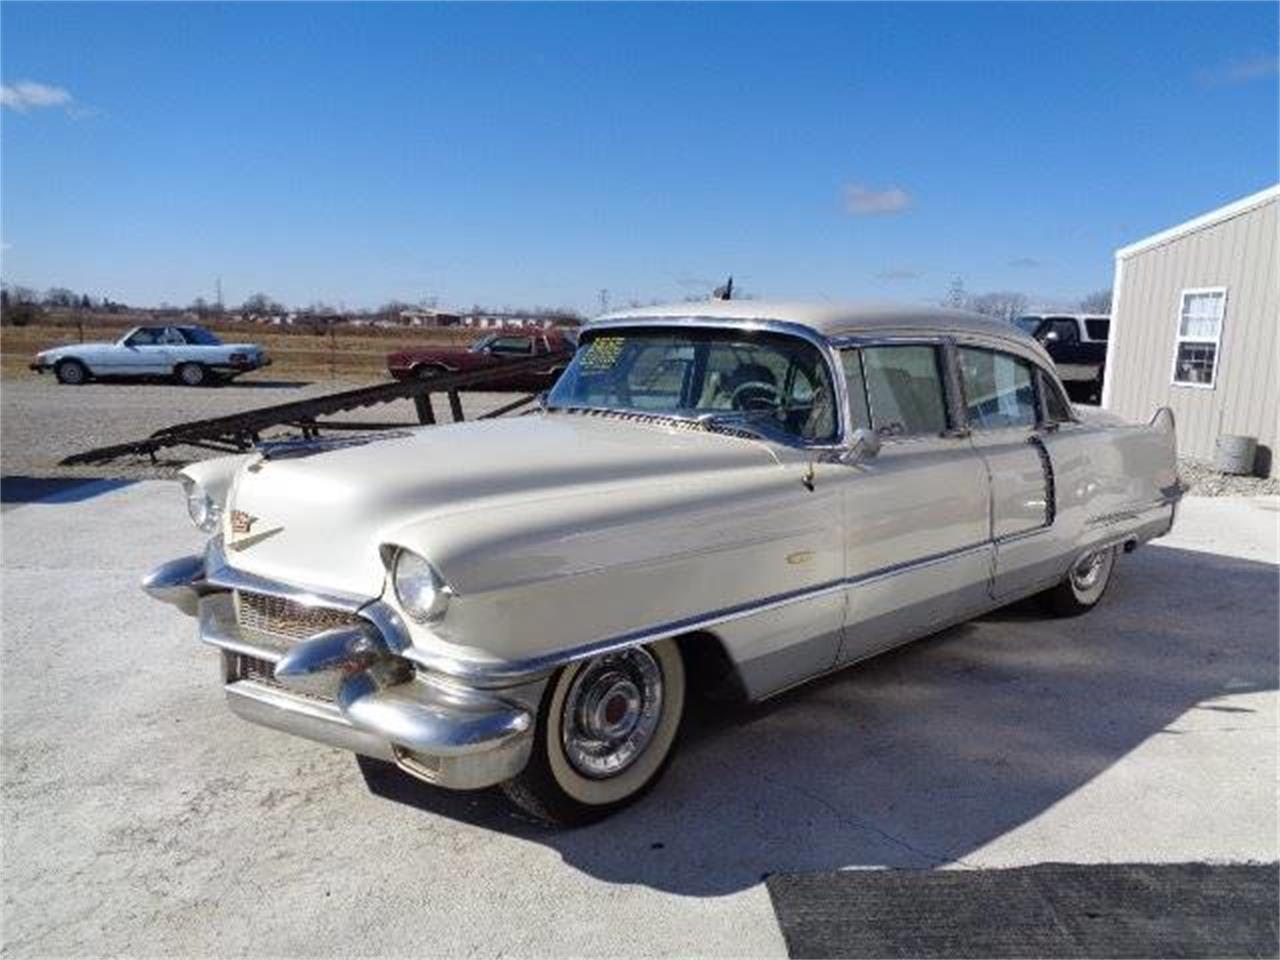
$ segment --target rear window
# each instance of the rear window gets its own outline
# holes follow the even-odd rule
[[[1109,319],[1086,319],[1085,323],[1086,329],[1090,339],[1098,341],[1107,341],[1109,332]]]

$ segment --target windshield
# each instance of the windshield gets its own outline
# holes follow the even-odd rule
[[[548,408],[585,407],[724,421],[811,442],[830,442],[836,438],[836,425],[831,374],[823,355],[812,343],[792,335],[732,329],[684,330],[626,328],[585,334],[575,357],[548,397]]]
[[[1028,334],[1033,334],[1040,324],[1043,318],[1039,316],[1025,316],[1017,319],[1015,323],[1019,328]]]
[[[489,334],[473,342],[468,348],[469,352],[482,352],[486,345],[495,338],[495,334]]]
[[[180,328],[188,343],[199,345],[216,346],[221,344],[221,340],[211,332],[203,328],[197,327],[184,327]]]

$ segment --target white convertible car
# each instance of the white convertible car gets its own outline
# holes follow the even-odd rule
[[[184,470],[191,519],[212,537],[203,555],[171,561],[145,578],[144,589],[198,619],[200,639],[219,650],[230,708],[248,720],[394,763],[428,784],[457,789],[502,785],[518,805],[550,821],[582,823],[630,802],[654,782],[671,755],[688,695],[713,688],[758,700],[1031,594],[1057,615],[1083,614],[1102,599],[1123,552],[1170,531],[1179,497],[1172,415],[1162,408],[1146,425],[1078,413],[1069,405],[1042,346],[1014,327],[952,310],[778,304],[750,301],[652,307],[602,318],[584,328],[576,355],[538,413],[346,439],[268,445],[251,454],[202,462]]]
[[[52,370],[60,383],[79,386],[92,378],[157,376],[170,377],[187,386],[198,386],[219,378],[226,379],[271,364],[262,347],[249,343],[225,344],[213,333],[202,327],[190,325],[137,326],[113,342],[93,342],[67,345],[40,352],[29,366],[37,372]]]

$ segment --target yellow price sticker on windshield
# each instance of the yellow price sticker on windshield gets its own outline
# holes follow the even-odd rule
[[[579,357],[579,365],[581,369],[591,372],[598,372],[613,367],[620,356],[623,344],[623,339],[618,337],[599,337],[591,341],[584,354]]]

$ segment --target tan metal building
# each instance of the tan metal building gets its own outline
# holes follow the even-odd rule
[[[1275,476],[1280,413],[1280,189],[1278,185],[1116,251],[1112,317],[1101,406],[1129,419],[1148,418],[1158,406],[1167,405],[1175,412],[1180,454],[1212,461],[1219,434],[1247,435],[1258,438],[1255,472]]]

